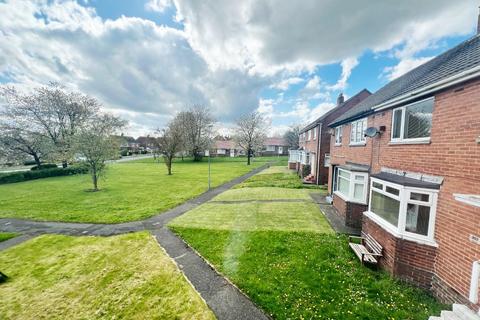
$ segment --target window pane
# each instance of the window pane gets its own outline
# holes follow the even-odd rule
[[[410,199],[424,202],[429,202],[429,196],[428,194],[414,193],[412,192],[410,195]]]
[[[407,207],[406,222],[405,230],[414,233],[427,236],[428,234],[429,217],[430,213],[430,207],[426,206],[418,205],[409,203]]]
[[[401,134],[401,123],[402,113],[402,109],[399,109],[394,111],[394,115],[392,129],[392,138],[400,138]]]
[[[353,196],[354,200],[360,201],[364,201],[364,184],[360,184],[356,183],[354,185],[354,194]]]
[[[399,190],[395,188],[388,186],[386,186],[386,192],[390,193],[394,195],[398,195],[397,196],[399,195]]]
[[[360,181],[364,181],[365,179],[366,178],[362,175],[355,175],[355,180]]]
[[[344,195],[348,197],[349,195],[349,180],[345,179],[341,177],[339,177],[338,182],[338,190]]]
[[[373,187],[381,190],[383,189],[383,185],[381,183],[373,182]]]
[[[349,180],[350,178],[350,173],[346,171],[340,170],[339,171],[339,175],[343,177],[344,177]]]
[[[396,200],[374,191],[372,191],[372,195],[370,211],[381,217],[396,227],[398,227],[398,222],[400,202]]]
[[[433,100],[430,99],[408,107],[405,110],[404,138],[414,138],[429,137],[431,133],[432,118],[433,106]]]

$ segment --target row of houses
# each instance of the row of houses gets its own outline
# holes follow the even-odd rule
[[[381,267],[397,277],[429,290],[444,303],[463,303],[478,312],[480,308],[479,298],[480,264],[480,34],[473,37],[389,83],[373,94],[365,89],[345,101],[340,95],[335,108],[302,129],[299,150],[290,150],[289,167],[298,171],[308,183],[328,184],[328,193],[335,212],[344,224],[374,238],[383,248],[383,257],[378,261]]]
[[[245,150],[238,145],[233,139],[216,137],[214,144],[211,154],[214,156],[225,157],[230,157],[241,156],[245,155]],[[289,148],[287,142],[283,138],[279,137],[270,137],[265,139],[263,143],[263,147],[259,150],[257,152],[258,155],[267,156],[273,156],[275,155],[284,156],[288,155],[288,150]]]

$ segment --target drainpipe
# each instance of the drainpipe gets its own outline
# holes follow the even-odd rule
[[[317,153],[316,160],[317,164],[316,169],[316,185],[319,185],[320,165],[320,156],[322,151],[321,148],[321,143],[322,127],[322,123],[319,123],[318,127],[317,142]]]
[[[480,260],[478,261],[474,261],[472,265],[472,272],[470,288],[469,301],[475,304],[479,302],[478,295],[479,290],[480,272]]]

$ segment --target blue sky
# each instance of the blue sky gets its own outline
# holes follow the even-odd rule
[[[404,1],[393,5],[383,1],[360,1],[307,0],[295,4],[290,1],[252,0],[239,1],[189,0],[71,0],[39,1],[28,2],[0,1],[0,48],[4,54],[0,59],[0,83],[15,85],[25,89],[54,80],[97,97],[107,110],[123,116],[130,121],[129,133],[136,135],[149,133],[162,126],[177,112],[194,104],[208,104],[218,120],[218,130],[228,133],[239,115],[256,110],[264,113],[271,123],[271,135],[279,135],[291,125],[309,122],[332,108],[340,91],[348,98],[364,88],[374,92],[389,81],[474,35],[477,13],[476,0],[463,0],[453,3],[447,0]]]

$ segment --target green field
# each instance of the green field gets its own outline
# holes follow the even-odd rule
[[[215,319],[214,315],[199,295],[183,276],[173,261],[169,258],[148,233],[143,232],[111,237],[71,237],[56,235],[46,235],[28,241],[0,253],[0,270],[9,276],[9,281],[0,285],[0,319],[165,319]]]
[[[256,303],[275,319],[414,319],[423,320],[434,314],[438,314],[442,308],[428,293],[393,279],[386,273],[374,271],[361,265],[355,255],[349,250],[347,237],[335,235],[316,205],[307,199],[308,192],[325,192],[321,190],[300,190],[298,178],[280,168],[272,168],[268,172],[254,176],[234,190],[227,191],[209,202],[173,220],[169,226],[222,273],[232,281]],[[262,201],[268,199],[299,199],[300,202]],[[280,185],[285,186],[289,185],[293,188],[274,188]]]
[[[173,164],[173,176],[166,175],[166,168],[164,164],[155,162],[152,158],[109,165],[106,178],[100,182],[100,192],[89,192],[91,184],[89,175],[81,175],[49,178],[12,184],[0,185],[0,217],[8,217],[48,221],[84,222],[103,223],[116,223],[143,219],[170,209],[206,191],[208,187],[208,165],[206,161],[198,163],[187,160],[183,161],[178,160]],[[211,169],[212,187],[217,186],[226,182],[270,161],[285,161],[284,157],[257,158],[249,167],[244,158],[222,158],[212,159]]]

